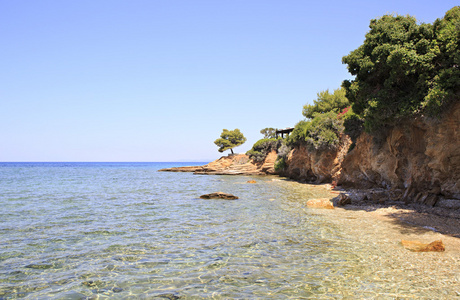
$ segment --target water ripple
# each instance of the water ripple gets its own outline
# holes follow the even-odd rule
[[[157,169],[165,166],[153,164],[65,164],[0,166],[0,181],[3,191],[0,197],[0,299],[84,299],[89,298],[132,299],[147,298],[170,299],[231,298],[290,299],[313,298],[321,299],[392,298],[404,297],[447,298],[456,296],[456,288],[459,284],[458,272],[430,274],[425,278],[415,277],[422,270],[405,256],[382,251],[377,245],[367,244],[347,234],[335,223],[305,207],[305,200],[324,196],[326,191],[320,187],[303,185],[267,177],[196,176],[188,173],[157,173]],[[238,201],[202,200],[199,195],[215,191],[229,192],[240,197]],[[251,179],[256,179],[257,184],[244,184]],[[433,262],[444,264],[432,256]]]

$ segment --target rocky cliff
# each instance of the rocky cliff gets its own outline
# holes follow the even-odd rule
[[[460,208],[460,101],[439,119],[433,119],[422,117],[404,122],[392,129],[379,140],[365,133],[358,137],[355,147],[349,152],[350,140],[343,136],[341,146],[335,151],[312,152],[303,147],[297,147],[288,155],[287,166],[282,175],[302,181],[319,182],[335,181],[347,187],[365,188],[379,188],[384,189],[383,198],[421,203],[429,205],[450,208]]]
[[[362,193],[360,197],[372,201],[400,200],[453,209],[460,209],[460,101],[456,102],[440,119],[433,119],[422,117],[406,121],[391,129],[379,139],[364,133],[359,136],[353,149],[349,150],[352,143],[348,136],[342,135],[339,149],[323,151],[310,151],[305,147],[296,147],[287,156],[285,169],[279,174],[303,182],[323,183],[327,182],[360,189],[379,188],[379,193]],[[225,156],[204,166],[166,169],[160,171],[191,172],[198,174],[235,175],[252,175],[275,174],[274,165],[278,154],[273,150],[263,162],[257,163],[244,154]]]
[[[340,145],[337,150],[315,151],[311,151],[302,146],[296,147],[289,153],[286,162],[287,167],[279,174],[303,182],[309,182],[322,183],[337,180],[341,172],[341,166],[345,156],[351,143],[351,139],[347,136],[343,134]]]
[[[342,163],[342,171],[339,182],[347,186],[353,186],[362,188],[376,186],[391,189],[397,197],[408,202],[418,202],[430,205],[444,206],[455,205],[460,207],[460,203],[454,200],[460,200],[460,101],[439,119],[420,118],[404,122],[389,131],[384,140],[378,142],[368,134],[362,134],[358,139],[355,147],[344,159]]]

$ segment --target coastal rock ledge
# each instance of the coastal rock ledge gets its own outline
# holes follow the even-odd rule
[[[193,172],[194,174],[207,175],[258,175],[275,174],[274,166],[277,156],[276,150],[270,153],[269,153],[263,162],[255,162],[249,158],[246,154],[237,154],[224,156],[203,166],[193,166],[169,168],[158,170],[161,172]]]

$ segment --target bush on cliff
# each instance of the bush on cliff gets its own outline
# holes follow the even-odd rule
[[[297,123],[293,131],[286,140],[286,144],[289,146],[293,146],[306,145],[311,150],[329,150],[336,149],[340,143],[340,134],[344,131],[343,120],[338,117],[337,113],[333,111],[331,111],[324,113],[313,113],[313,119],[309,121],[301,121]]]
[[[289,135],[286,139],[286,144],[291,147],[298,146],[301,144],[304,144],[305,141],[307,136],[307,133],[311,124],[311,121],[307,121],[303,120],[304,121],[300,121],[295,125],[294,129]]]
[[[279,172],[285,169],[287,165],[286,163],[286,159],[283,157],[278,157],[277,161],[275,163],[274,168],[276,172]]]
[[[340,118],[339,120],[337,113],[333,111],[321,114],[315,113],[308,130],[306,140],[307,146],[312,150],[330,150],[335,149],[339,146],[340,142],[340,134],[344,131],[343,122]]]
[[[362,132],[364,128],[364,123],[361,117],[354,113],[351,107],[337,116],[343,120],[344,129],[344,133],[348,135],[352,140],[354,143],[358,137]]]
[[[281,139],[272,138],[270,139],[265,139],[265,138],[256,142],[250,150],[245,153],[252,159],[257,162],[262,162],[266,157],[272,150],[276,150],[280,147],[282,143]]]
[[[348,71],[355,76],[354,80],[345,80],[342,85],[346,91],[346,96],[352,104],[354,112],[364,119],[365,127],[368,132],[376,132],[388,125],[395,125],[400,119],[418,114],[438,115],[448,104],[458,98],[460,91],[460,5],[448,11],[443,19],[438,19],[432,24],[418,24],[415,18],[409,16],[391,15],[386,15],[370,22],[370,30],[367,34],[363,44],[341,60],[348,65]]]
[[[304,105],[302,113],[306,118],[310,119],[314,118],[314,113],[325,113],[331,111],[338,113],[343,109],[351,105],[346,97],[346,92],[344,88],[339,88],[334,90],[332,94],[327,90],[317,93],[317,99],[313,100],[314,104],[312,105]]]

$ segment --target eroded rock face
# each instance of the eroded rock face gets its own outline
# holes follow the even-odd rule
[[[305,147],[295,147],[289,154],[286,162],[288,167],[282,172],[282,175],[300,181],[321,183],[326,182],[330,182],[338,178],[341,172],[341,165],[351,143],[351,139],[344,134],[341,138],[341,145],[337,150],[317,151],[310,151]]]
[[[377,142],[370,136],[364,133],[358,139],[355,147],[345,158],[342,164],[342,172],[338,183],[362,188],[373,187],[381,187],[402,190],[401,200],[408,202],[416,202],[434,206],[442,199],[460,199],[460,101],[439,120],[424,118],[408,121],[395,128],[391,129],[385,140]]]

